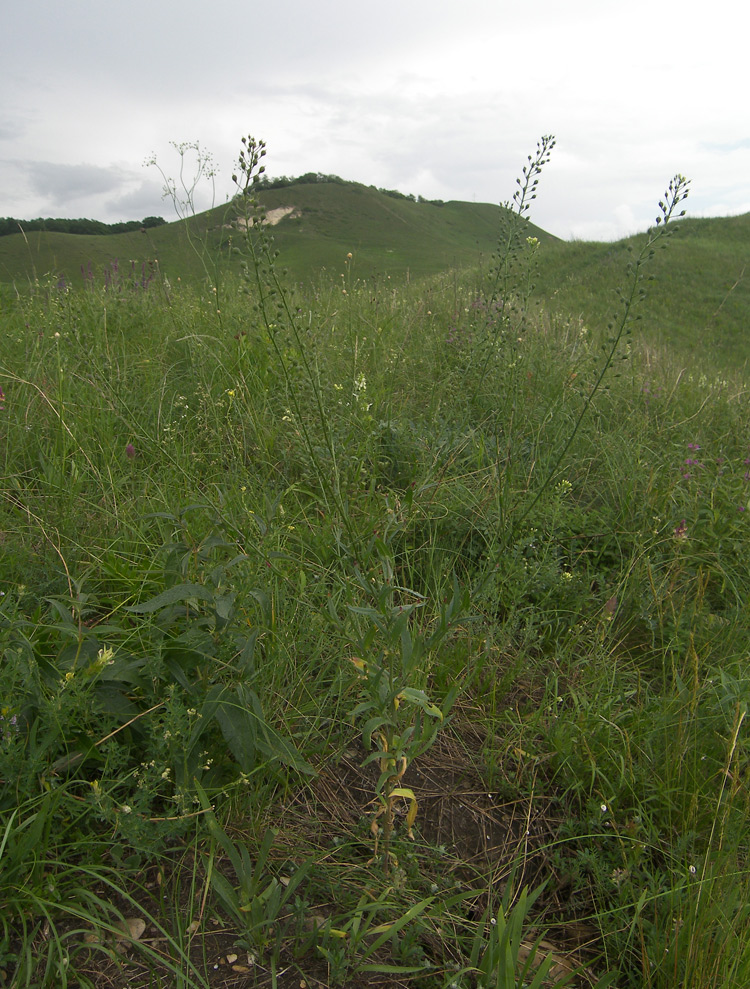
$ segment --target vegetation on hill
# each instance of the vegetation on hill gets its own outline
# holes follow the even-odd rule
[[[287,207],[292,211],[273,228],[289,274],[298,281],[316,281],[323,271],[340,277],[342,256],[356,251],[360,277],[421,277],[449,269],[478,264],[495,250],[500,207],[486,204],[447,203],[442,206],[386,192],[323,175],[326,181],[304,182],[261,188],[258,193],[268,212]],[[81,269],[109,267],[113,262],[157,261],[164,275],[174,282],[179,278],[192,280],[206,274],[204,263],[191,245],[199,244],[204,257],[228,271],[238,270],[239,262],[231,247],[238,239],[238,229],[232,226],[242,205],[234,200],[203,213],[157,227],[109,236],[42,231],[17,233],[0,238],[0,282],[13,283],[21,290],[36,278],[63,277],[68,283],[81,284]],[[533,233],[545,241],[553,238],[538,229]]]
[[[354,275],[362,280],[420,278],[473,265],[488,269],[496,245],[502,207],[485,204],[449,202],[440,206],[422,199],[341,180],[338,176],[311,173],[295,178],[260,178],[258,197],[269,213],[286,211],[272,232],[288,277],[308,284],[345,274],[342,258],[354,254]],[[749,357],[744,318],[750,304],[750,215],[716,219],[684,219],[671,251],[655,255],[651,273],[655,280],[648,310],[642,313],[643,333],[650,341],[686,355],[712,341],[706,357],[717,366],[742,367]],[[242,232],[236,225],[239,203],[231,202],[185,220],[149,227],[144,235],[142,223],[129,233],[85,235],[29,229],[0,238],[0,293],[11,285],[24,292],[34,279],[78,286],[91,283],[92,275],[102,281],[133,267],[138,275],[156,265],[170,283],[206,277],[205,259],[210,258],[211,278],[220,270],[239,272],[239,257],[233,248],[242,242]],[[573,314],[591,325],[607,325],[621,274],[640,238],[636,237],[613,243],[563,242],[532,226],[529,231],[543,246],[535,275],[536,295],[552,314]]]
[[[60,233],[99,235],[126,233],[155,227],[167,223],[162,217],[149,216],[140,221],[126,221],[109,224],[89,219],[79,219],[41,218],[25,221],[10,217],[0,218],[0,237],[26,232],[46,231]]]
[[[704,360],[715,368],[743,368],[750,357],[750,347],[746,332],[747,314],[750,309],[750,214],[735,217],[704,219],[682,218],[676,226],[678,231],[667,252],[658,251],[653,259],[648,307],[642,314],[642,335],[656,348],[669,347],[676,358],[684,359],[700,351]],[[581,317],[590,325],[606,325],[623,270],[642,238],[633,237],[616,243],[552,243],[546,249],[538,273],[538,294],[552,308]]]
[[[260,175],[255,186],[257,191],[269,189],[288,188],[295,185],[318,184],[334,184],[345,185],[349,183],[337,175],[311,172],[296,177],[281,176],[272,178],[265,174]],[[435,205],[443,205],[444,200],[429,200],[423,197],[412,194],[406,194],[397,190],[378,188],[378,192],[393,198],[422,203],[429,202]]]
[[[239,177],[246,214],[231,232],[237,267],[227,269],[197,225],[190,229],[201,276],[180,281],[158,269],[138,278],[122,265],[108,282],[96,271],[85,286],[42,281],[1,308],[0,411],[4,433],[0,534],[0,981],[19,986],[272,986],[530,987],[560,985],[658,989],[743,986],[750,982],[748,761],[750,438],[745,378],[733,367],[714,368],[696,348],[687,361],[637,323],[670,282],[660,257],[687,190],[680,176],[669,187],[658,228],[632,243],[631,268],[619,266],[618,295],[593,300],[609,318],[591,321],[535,295],[559,249],[527,224],[528,203],[552,145],[544,139],[509,209],[496,213],[495,249],[482,266],[412,280],[361,277],[357,245],[340,254],[331,277],[286,278],[282,229],[262,222],[287,191],[254,188],[264,147],[246,138]],[[384,206],[374,193],[344,188],[375,212]],[[423,203],[388,202],[403,219]],[[679,224],[666,258],[687,240]]]

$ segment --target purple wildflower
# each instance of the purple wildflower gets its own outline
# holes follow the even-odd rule
[[[18,722],[17,715],[13,714],[7,721],[7,724],[13,728],[16,733],[18,732]],[[4,735],[10,735],[10,733],[7,729],[4,731],[1,725],[0,728],[0,738],[4,737]],[[5,716],[0,715],[0,722],[6,722]]]

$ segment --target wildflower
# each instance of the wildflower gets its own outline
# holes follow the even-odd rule
[[[687,539],[687,527],[685,519],[682,519],[680,523],[674,530],[673,534],[674,538],[679,539]]]
[[[7,724],[17,732],[18,730],[17,715],[13,714],[7,721]],[[8,708],[3,708],[0,717],[0,722],[5,722],[8,712]],[[9,733],[3,731],[2,727],[0,727],[0,738]]]
[[[5,398],[3,390],[1,386],[0,387],[0,412],[4,412],[4,404]]]
[[[607,805],[603,802],[600,806],[600,808],[602,813],[606,813],[608,809]]]
[[[99,650],[95,659],[88,668],[87,673],[94,674],[101,672],[107,666],[114,664],[114,652],[112,648],[108,647],[102,647]]]
[[[134,459],[136,455],[136,449],[132,443],[127,443],[125,450],[126,454],[129,459]]]
[[[628,878],[628,871],[623,868],[615,868],[611,874],[610,877],[613,883],[618,886]]]

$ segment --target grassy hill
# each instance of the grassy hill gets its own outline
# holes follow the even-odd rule
[[[339,278],[349,252],[354,255],[349,278],[389,277],[398,280],[429,277],[449,270],[488,266],[498,238],[501,206],[463,202],[431,203],[399,198],[354,182],[322,182],[262,190],[260,199],[274,223],[273,234],[282,265],[296,282],[317,281],[321,274]],[[669,345],[680,355],[701,347],[714,364],[740,369],[750,356],[745,330],[750,301],[750,280],[744,277],[750,261],[750,214],[739,217],[679,220],[667,252],[658,251],[648,271],[653,277],[639,332],[655,346]],[[232,226],[237,210],[231,202],[189,219],[134,233],[99,236],[38,232],[0,237],[0,285],[22,287],[35,278],[60,277],[79,285],[89,271],[101,285],[117,265],[117,278],[126,282],[144,277],[143,263],[157,258],[161,272],[172,281],[204,278],[217,262],[229,271],[239,266],[229,247],[242,241],[242,231]],[[549,312],[578,316],[594,328],[607,326],[616,305],[616,293],[625,283],[628,260],[643,241],[643,234],[613,243],[564,242],[532,225],[529,232],[541,240],[535,293]]]
[[[658,250],[648,270],[654,280],[647,285],[648,301],[642,312],[642,334],[656,346],[669,345],[679,355],[699,350],[715,364],[738,369],[750,358],[750,345],[746,331],[748,313],[750,309],[750,214],[735,217],[704,219],[685,219],[676,223],[666,251]],[[546,245],[537,281],[539,294],[553,310],[579,315],[588,322],[605,326],[611,317],[617,289],[623,285],[628,260],[644,241],[643,235],[612,243],[556,242]]]
[[[355,254],[358,275],[427,276],[450,268],[476,265],[489,256],[496,244],[500,206],[452,201],[442,205],[396,198],[358,183],[314,183],[264,190],[259,197],[269,213],[284,208],[292,210],[274,226],[274,236],[284,265],[295,280],[315,278],[322,269],[338,274],[349,251]],[[0,238],[0,282],[23,283],[52,272],[74,282],[82,281],[82,267],[103,268],[113,263],[158,258],[161,269],[170,279],[201,277],[206,272],[189,239],[205,247],[206,256],[223,256],[231,266],[227,248],[231,237],[237,238],[239,232],[228,229],[236,210],[231,202],[190,219],[136,233],[93,236],[41,232],[25,235],[20,233]],[[535,227],[531,232],[548,243],[556,239]]]
[[[495,235],[497,207],[407,203],[354,187],[273,190],[267,209],[294,208],[275,228],[281,258],[302,285],[273,279],[271,246],[245,294],[229,276],[212,295],[186,235],[229,246],[221,210],[147,234],[173,287],[111,291],[98,271],[94,290],[10,292],[0,317],[0,984],[41,988],[139,985],[229,989],[239,984],[409,989],[568,985],[591,989],[734,989],[750,985],[750,738],[746,729],[750,698],[750,416],[744,392],[730,372],[744,354],[746,219],[686,222],[649,268],[657,277],[630,347],[600,348],[632,244],[563,244],[542,236],[537,279],[541,310],[503,307],[472,270],[405,282],[404,276],[475,261]],[[144,242],[137,234],[112,240],[132,248],[99,257],[121,289]],[[76,271],[86,239],[40,238],[21,243],[32,258],[50,245]],[[505,298],[523,297],[527,271],[519,264]],[[355,267],[342,294],[339,273],[351,250]],[[653,356],[656,338],[677,341]],[[392,270],[392,281],[357,277]]]

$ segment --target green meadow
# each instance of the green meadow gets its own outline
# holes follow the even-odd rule
[[[264,189],[256,182],[264,147],[245,139],[235,202],[139,233],[91,236],[37,232],[0,237],[0,651],[0,986],[33,987],[423,986],[429,989],[580,987],[739,989],[750,983],[748,772],[750,443],[746,386],[749,218],[680,219],[687,188],[678,176],[663,196],[651,231],[615,244],[564,243],[529,224],[528,207],[551,148],[541,143],[507,206],[421,202],[338,180]]]

